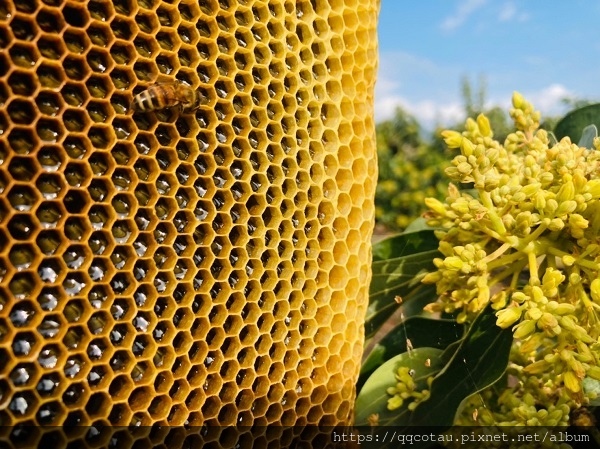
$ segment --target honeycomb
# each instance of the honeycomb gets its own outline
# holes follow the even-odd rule
[[[376,171],[373,113],[373,91],[377,59],[377,0],[10,0],[0,3],[0,208],[0,439],[13,448],[23,444],[61,447],[76,441],[96,441],[102,428],[125,428],[120,437],[146,448],[160,440],[169,448],[167,434],[147,432],[137,441],[133,427],[206,428],[181,440],[192,447],[199,438],[210,438],[210,426],[336,426],[350,423],[363,341],[363,322],[367,304]],[[176,107],[133,113],[132,98],[157,84],[177,81],[193,87],[200,102],[198,110],[187,113]],[[217,446],[228,446],[217,431]],[[253,447],[242,438],[240,447]]]

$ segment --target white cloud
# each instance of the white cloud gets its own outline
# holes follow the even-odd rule
[[[474,12],[485,4],[488,0],[461,0],[458,5],[454,13],[444,19],[441,25],[441,28],[446,31],[452,31],[462,26],[473,12]]]
[[[517,11],[515,4],[512,2],[508,2],[503,5],[498,17],[500,21],[508,21],[510,20],[516,15]]]
[[[565,109],[565,106],[562,101],[564,98],[571,97],[575,97],[574,93],[561,84],[556,83],[548,86],[537,91],[531,92],[523,92],[524,97],[533,104],[534,107],[542,112],[542,115],[553,115],[563,113]]]
[[[460,69],[448,66],[441,66],[426,58],[400,51],[381,53],[379,70],[375,96],[375,118],[377,122],[393,118],[396,108],[400,107],[415,116],[423,127],[430,130],[439,124],[450,125],[462,120],[464,116],[462,104],[458,97]]]
[[[376,123],[393,118],[396,109],[400,107],[415,117],[424,129],[431,130],[437,125],[453,125],[465,119],[464,108],[460,101],[439,102],[432,99],[427,99],[412,101],[400,95],[390,95],[386,96],[376,95],[375,104],[375,115]]]
[[[503,4],[501,8],[497,19],[501,22],[514,21],[518,21],[522,22],[528,20],[529,16],[527,13],[519,11],[513,1],[510,1]]]

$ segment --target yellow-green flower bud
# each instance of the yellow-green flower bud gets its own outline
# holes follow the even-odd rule
[[[535,332],[536,326],[535,321],[531,320],[524,320],[516,326],[513,334],[514,338],[523,339]]]
[[[600,381],[600,367],[598,366],[592,365],[587,371],[587,375],[593,379]]]
[[[432,284],[436,283],[442,279],[442,274],[438,271],[434,272],[427,273],[422,279],[421,282],[427,284]]]
[[[543,313],[541,317],[538,321],[538,326],[539,328],[544,330],[553,329],[558,326],[558,322],[555,317],[551,314],[546,312],[547,313]]]
[[[526,105],[526,101],[525,100],[521,94],[515,91],[514,93],[513,91],[512,102],[513,106],[517,109],[521,109]]]
[[[582,326],[576,325],[574,329],[571,332],[573,337],[577,340],[579,340],[585,343],[594,343],[595,340],[589,335],[589,334]]]
[[[542,334],[538,333],[534,334],[521,344],[520,349],[521,353],[526,355],[533,352],[537,352],[538,349],[542,343],[543,338],[545,338]]]
[[[467,119],[465,123],[465,128],[469,133],[474,134],[479,134],[479,130],[476,121],[469,117]]]
[[[569,390],[575,393],[579,392],[581,388],[580,381],[576,375],[573,371],[568,371],[564,373],[563,379],[565,387]]]
[[[576,285],[580,283],[581,281],[581,276],[577,273],[571,273],[569,276],[569,283],[572,285]]]
[[[573,264],[577,261],[576,260],[573,256],[569,255],[566,255],[561,258],[561,259],[564,265],[569,267],[575,265]]]
[[[533,286],[531,289],[531,296],[534,302],[538,303],[543,302],[543,301],[545,297],[542,289],[538,286]]]
[[[455,211],[462,215],[468,214],[469,212],[469,208],[468,203],[465,199],[461,198],[460,198],[450,204],[450,207]]]
[[[488,158],[491,164],[495,164],[498,160],[500,156],[500,151],[496,148],[488,148],[486,151],[486,155]]]
[[[456,168],[460,174],[465,175],[467,175],[471,173],[473,169],[472,165],[467,162],[460,162]]]
[[[554,175],[552,173],[548,172],[543,172],[540,176],[539,178],[543,185],[546,185],[552,183],[554,179]]]
[[[585,371],[586,371],[582,363],[574,358],[567,362],[569,367],[579,379],[582,379],[585,375]]]
[[[404,400],[398,396],[393,396],[392,398],[388,399],[387,404],[387,409],[391,411],[396,410],[401,407],[402,407]]]
[[[567,303],[560,303],[554,311],[555,315],[565,315],[572,314],[574,313],[576,309],[574,305]]]
[[[560,188],[557,194],[557,198],[556,198],[559,203],[566,201],[573,200],[575,195],[575,190],[573,182],[570,180],[565,182]]]
[[[546,213],[550,214],[554,214],[558,209],[559,205],[557,201],[553,198],[549,198],[546,202],[546,210],[545,208]]]
[[[590,294],[594,302],[600,304],[600,279],[596,278],[591,282],[590,287]]]
[[[527,195],[521,191],[515,193],[512,198],[513,202],[517,203],[521,203],[525,201],[527,199]]]
[[[530,309],[526,312],[526,316],[527,316],[531,319],[536,321],[540,319],[543,313],[539,308],[535,307]]]
[[[599,199],[600,197],[600,179],[596,178],[598,179],[593,179],[587,182],[586,187],[586,192],[590,193],[591,194],[593,199]]]
[[[516,224],[516,222],[515,218],[511,215],[505,214],[507,215],[502,216],[502,221],[504,225],[507,230],[511,230],[515,228]]]
[[[551,231],[558,231],[563,229],[565,225],[564,221],[559,218],[555,218],[550,221],[548,228]]]
[[[462,154],[468,157],[469,156],[473,155],[475,149],[475,145],[468,139],[464,138],[463,139],[460,146]]]
[[[480,132],[482,136],[487,137],[492,137],[493,134],[491,128],[489,120],[485,115],[481,114],[480,113],[477,117],[477,124]]]
[[[461,133],[451,130],[446,130],[441,132],[441,136],[443,137],[446,144],[450,149],[459,148],[461,145],[461,143],[464,138]]]
[[[584,217],[579,214],[571,214],[569,217],[569,225],[572,227],[580,229],[586,229],[588,226],[589,222]]]
[[[521,192],[525,194],[528,197],[532,196],[535,194],[537,194],[540,189],[541,185],[539,183],[535,182],[536,183],[529,184],[525,186],[521,189]]]
[[[460,176],[460,174],[457,168],[452,166],[451,167],[447,167],[444,171],[446,175],[450,178],[454,180],[458,180]]]
[[[572,200],[568,200],[561,203],[560,203],[558,208],[556,212],[557,215],[560,216],[574,212],[577,207],[577,202]]]
[[[454,256],[449,256],[451,257],[446,257],[444,260],[444,267],[449,270],[457,271],[462,270],[462,269],[465,265],[465,264],[461,259],[460,257]]]
[[[575,189],[577,192],[581,192],[585,187],[587,183],[587,181],[582,171],[583,170],[577,169],[573,175],[573,182]]]
[[[496,312],[497,319],[496,323],[499,327],[504,329],[509,327],[519,320],[521,316],[522,312],[520,307],[510,307]]]
[[[424,200],[425,203],[427,207],[438,214],[442,216],[446,216],[447,210],[445,205],[437,199],[429,197]]]
[[[576,325],[575,321],[569,316],[561,316],[559,319],[560,324],[562,328],[566,329],[571,331],[575,329]]]
[[[522,303],[530,298],[525,294],[522,292],[517,291],[512,294],[511,299],[517,302],[518,303]]]
[[[550,365],[547,361],[543,360],[541,360],[530,364],[526,366],[523,370],[526,373],[535,375],[536,374],[540,374],[546,372]]]
[[[546,205],[546,199],[544,193],[541,191],[537,191],[534,198],[534,203],[536,208],[538,211],[542,211],[545,209]]]

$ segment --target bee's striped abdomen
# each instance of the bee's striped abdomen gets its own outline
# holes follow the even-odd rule
[[[167,108],[179,104],[180,100],[174,87],[169,84],[156,84],[135,96],[133,100],[132,107],[135,111],[146,112]]]

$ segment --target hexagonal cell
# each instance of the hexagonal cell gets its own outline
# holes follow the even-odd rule
[[[45,283],[55,283],[61,281],[61,272],[64,273],[64,269],[59,261],[50,259],[51,260],[43,260],[40,264],[38,270],[38,275],[40,280]]]
[[[39,248],[42,253],[49,256],[54,255],[60,246],[62,240],[61,236],[57,231],[49,230],[45,230],[40,232],[36,240],[37,247]]]
[[[157,18],[154,14],[148,14],[142,11],[140,11],[135,18],[135,22],[140,30],[144,33],[152,35],[156,33],[160,25]]]
[[[90,43],[87,37],[83,31],[75,29],[67,29],[63,35],[63,40],[68,50],[73,54],[79,55],[84,54],[90,45]]]
[[[38,30],[34,22],[29,20],[25,20],[22,16],[15,16],[10,23],[10,29],[15,38],[19,40],[26,41],[30,41],[34,39],[38,32]],[[3,45],[4,48],[8,48],[8,45]]]
[[[116,17],[110,24],[111,29],[115,38],[125,40],[130,40],[133,34],[131,27],[131,23],[129,21],[120,19],[121,18]]]
[[[103,99],[107,98],[112,90],[112,86],[110,86],[108,80],[104,77],[93,75],[86,81],[86,85],[89,92],[92,97],[97,98]]]
[[[64,147],[66,151],[70,158],[75,159],[81,159],[89,152],[90,148],[89,142],[77,136],[67,136],[64,141]],[[85,173],[86,169],[80,171]],[[78,165],[80,167],[82,166]]]
[[[100,51],[92,50],[87,54],[86,59],[89,66],[93,72],[98,73],[104,73],[111,70],[113,63],[105,51]]]
[[[51,339],[57,337],[61,333],[61,329],[64,329],[64,323],[60,315],[50,315],[45,317],[37,328],[40,335],[46,339]]]
[[[101,1],[90,1],[87,6],[89,13],[92,19],[102,22],[109,22],[114,15],[113,4]]]
[[[137,53],[143,57],[147,58],[151,58],[158,52],[158,48],[155,40],[146,38],[142,36],[137,36],[133,42]]]
[[[38,401],[32,393],[24,391],[26,392],[20,392],[13,395],[8,407],[9,412],[17,419],[32,415],[36,411]]]
[[[19,212],[23,212],[28,211],[35,207],[36,203],[40,200],[35,190],[28,186],[24,185],[17,185],[12,187],[8,193],[8,198],[9,202],[14,209]]]
[[[50,33],[55,33],[59,34],[65,26],[63,16],[59,14],[54,10],[47,8],[43,8],[39,10],[36,16],[36,21],[39,27],[44,31]]]
[[[38,39],[37,46],[39,51],[42,56],[49,59],[58,60],[61,58],[65,51],[65,45],[62,40],[55,36],[43,36]]]
[[[81,107],[87,99],[88,95],[85,89],[82,86],[66,83],[61,90],[62,97],[67,104],[74,107]]]
[[[50,116],[56,116],[59,112],[61,108],[61,103],[60,98],[55,92],[47,91],[41,91],[36,98],[36,102],[38,109],[42,114]]]
[[[32,77],[31,73],[27,72],[23,72],[16,70],[9,76],[8,81],[9,86],[12,91],[15,95],[32,96],[36,89],[37,84]]]
[[[10,220],[8,224],[8,230],[13,239],[18,240],[24,240],[28,241],[37,231],[38,227],[31,219],[30,215],[26,214],[15,214]]]
[[[63,75],[63,70],[61,66],[47,63],[43,63],[38,66],[37,71],[37,75],[39,82],[41,86],[50,89],[55,89],[59,87],[64,80]]]
[[[81,111],[77,110],[68,110],[63,114],[63,118],[66,129],[71,132],[82,132],[87,126],[87,117]]]
[[[64,187],[62,179],[60,176],[53,174],[42,174],[36,181],[36,185],[37,189],[42,195],[44,199],[56,199],[59,195]]]
[[[35,334],[31,332],[18,332],[13,339],[12,344],[12,349],[14,356],[18,358],[23,357],[27,357],[31,354],[36,353],[36,347],[39,343],[38,339],[37,339]]]
[[[69,239],[73,241],[86,241],[90,235],[91,231],[88,220],[82,218],[77,216],[69,216],[66,221],[64,226],[64,230],[65,236]]]
[[[133,84],[133,80],[131,76],[129,71],[122,70],[118,69],[113,69],[110,74],[112,80],[115,88],[119,90],[127,90]],[[119,113],[123,113],[126,109],[125,107],[121,107],[122,111]]]
[[[89,21],[89,17],[84,5],[70,4],[64,6],[62,12],[66,23],[74,27],[79,28],[84,28]]]
[[[36,414],[36,420],[38,424],[43,426],[48,425],[56,425],[59,421],[62,416],[65,412],[64,405],[56,401],[55,401],[42,404]]]
[[[15,65],[27,68],[28,67],[33,67],[37,61],[38,57],[37,53],[33,47],[24,45],[14,45],[9,51],[9,56],[12,61]]]
[[[89,202],[89,192],[81,190],[69,189],[65,195],[63,201],[65,208],[68,213],[74,214],[78,214],[83,212],[87,209]]]
[[[63,209],[60,203],[47,201],[44,201],[37,207],[36,212],[36,216],[43,228],[54,228],[58,225],[61,220],[63,216]]]
[[[149,82],[157,78],[157,70],[156,65],[148,62],[143,61],[139,61],[134,63],[133,69],[136,76],[138,80],[145,82]]]
[[[66,74],[69,79],[73,80],[80,81],[88,77],[90,72],[89,67],[85,60],[81,56],[68,55],[63,62],[63,66]]]

